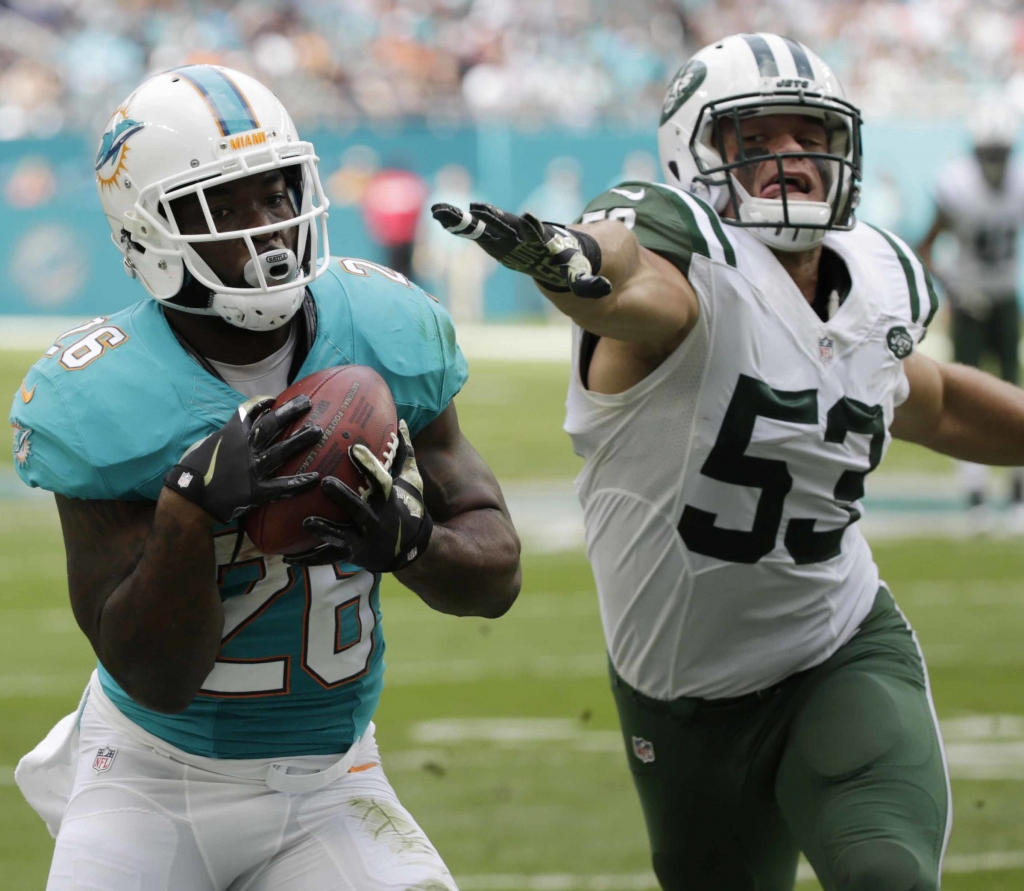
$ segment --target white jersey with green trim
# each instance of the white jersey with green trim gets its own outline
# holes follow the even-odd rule
[[[1017,246],[1019,233],[1024,221],[1024,160],[1010,158],[1002,188],[994,190],[984,178],[979,162],[973,154],[954,160],[941,171],[935,191],[936,205],[948,222],[957,244],[956,260],[943,271],[943,280],[948,282],[953,299],[979,297],[997,301],[1014,299],[1018,275]]]
[[[699,299],[700,319],[684,343],[649,376],[622,394],[604,395],[587,390],[580,371],[594,339],[576,327],[565,428],[586,465],[576,481],[610,657],[621,678],[639,691],[657,699],[734,697],[765,688],[823,661],[853,635],[874,601],[879,573],[858,524],[865,477],[878,465],[889,443],[893,410],[910,392],[902,363],[921,339],[938,303],[923,265],[900,238],[860,223],[850,232],[829,233],[824,244],[846,263],[852,284],[848,296],[827,323],[818,317],[771,251],[746,230],[723,225],[707,204],[664,186],[632,184],[606,193],[587,206],[588,219],[612,217],[630,224],[641,242],[685,269]]]

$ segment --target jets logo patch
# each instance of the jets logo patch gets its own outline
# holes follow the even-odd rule
[[[888,347],[897,359],[902,360],[909,356],[912,352],[914,347],[914,341],[904,326],[895,326],[887,332],[886,339]]]
[[[636,736],[632,736],[632,745],[634,754],[642,763],[652,763],[655,759],[655,755],[653,743],[641,737]]]
[[[703,82],[707,73],[707,67],[701,60],[689,60],[676,74],[667,90],[663,105],[660,124],[665,123],[697,90]]]

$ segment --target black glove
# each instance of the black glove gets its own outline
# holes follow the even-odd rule
[[[611,282],[598,274],[601,266],[601,250],[596,240],[587,233],[540,221],[529,212],[519,216],[482,203],[472,203],[468,212],[448,204],[432,205],[432,215],[448,232],[474,241],[501,264],[514,271],[528,274],[550,291],[571,292],[578,297],[596,299],[611,293]]]
[[[430,539],[433,523],[424,504],[422,479],[418,470],[407,425],[403,419],[399,424],[401,434],[390,469],[386,468],[365,445],[358,444],[349,448],[350,457],[366,478],[369,487],[357,493],[335,477],[328,477],[321,483],[325,494],[333,501],[347,509],[353,518],[351,523],[336,523],[321,517],[310,517],[303,522],[304,528],[324,541],[324,546],[305,553],[286,558],[286,562],[314,565],[342,562],[352,564],[374,572],[393,572],[403,569],[424,552]]]
[[[164,485],[202,508],[220,522],[225,523],[255,506],[281,498],[293,496],[315,487],[319,476],[316,472],[282,477],[270,477],[271,473],[291,457],[315,444],[322,435],[320,428],[309,424],[279,442],[275,441],[291,423],[308,412],[312,404],[308,396],[300,395],[272,411],[273,397],[256,397],[241,404],[222,428],[190,447],[164,478]]]

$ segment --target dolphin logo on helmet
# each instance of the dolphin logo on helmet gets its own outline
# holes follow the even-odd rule
[[[147,125],[127,117],[125,109],[119,109],[103,134],[95,162],[96,175],[101,188],[119,187],[118,176],[126,169],[125,160],[129,151],[128,140]]]

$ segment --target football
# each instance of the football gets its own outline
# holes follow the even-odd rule
[[[308,414],[294,422],[282,436],[290,435],[307,423],[317,424],[324,433],[313,448],[292,458],[277,471],[278,476],[316,471],[322,479],[335,476],[357,492],[367,483],[348,454],[351,446],[361,442],[388,467],[393,459],[398,427],[397,413],[389,386],[376,371],[366,366],[350,365],[325,369],[295,382],[275,400],[276,407],[301,394],[309,395],[313,406]],[[256,508],[246,518],[246,533],[261,553],[285,555],[300,553],[321,544],[320,540],[309,535],[301,524],[308,516],[319,516],[341,522],[349,519],[344,509],[329,499],[318,487],[295,497],[274,501]]]

